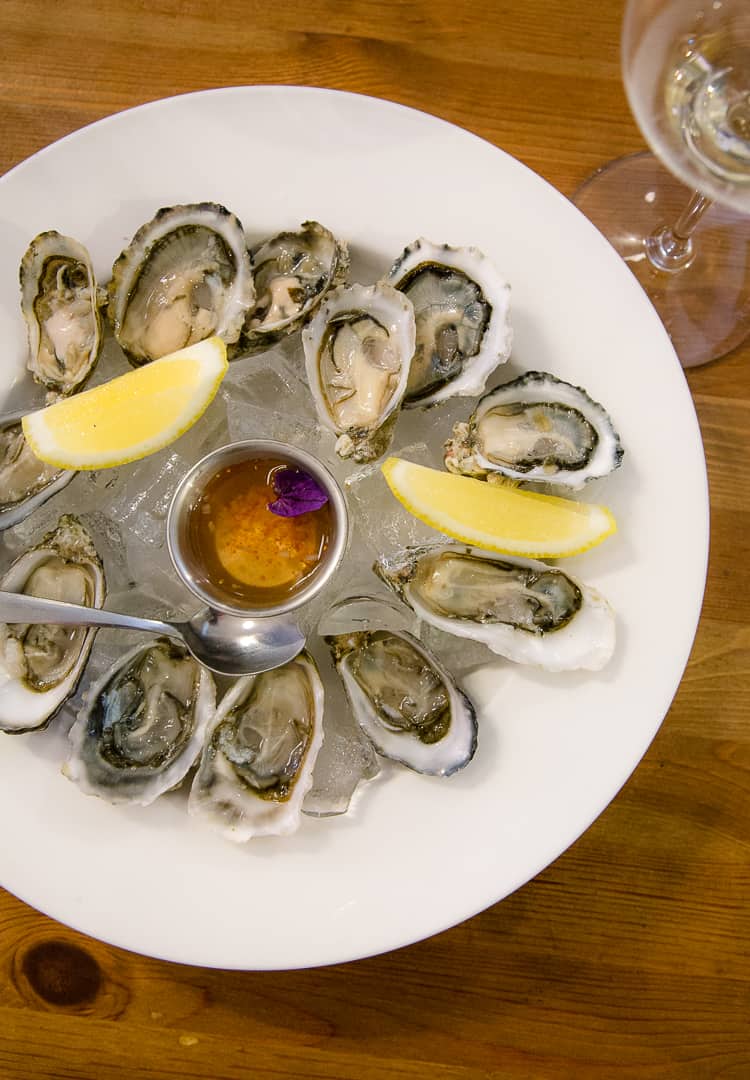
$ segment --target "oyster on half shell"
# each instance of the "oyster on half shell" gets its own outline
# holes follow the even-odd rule
[[[96,630],[92,628],[46,625],[0,624],[0,731],[20,733],[44,727],[74,689],[86,663]],[[101,608],[105,597],[105,580],[102,565],[91,537],[79,520],[72,515],[63,515],[56,528],[14,562],[0,581],[0,590]]]
[[[360,727],[379,754],[424,774],[448,776],[463,768],[473,757],[477,743],[476,711],[471,701],[432,652],[406,630],[388,627],[388,606],[373,599],[368,606],[376,612],[369,628],[325,637],[354,715]],[[382,609],[383,622],[378,630],[377,608]]]
[[[346,244],[337,240],[329,230],[316,221],[306,221],[295,231],[282,232],[251,249],[251,257],[256,298],[254,307],[248,314],[239,345],[240,350],[255,351],[268,347],[274,342],[298,329],[317,307],[329,290],[344,280],[349,269],[349,256]]]
[[[215,335],[230,344],[238,340],[247,313],[255,298],[250,261],[240,220],[224,207],[212,202],[164,208],[158,211],[153,220],[143,225],[114,263],[109,288],[108,314],[117,340],[133,364],[140,365]]]
[[[34,237],[25,253],[20,266],[21,308],[27,329],[29,348],[28,368],[36,381],[54,393],[66,395],[81,387],[97,362],[102,342],[102,325],[100,309],[104,301],[104,291],[98,289],[89,252],[76,240],[51,230]]]
[[[432,405],[453,396],[473,396],[482,393],[489,374],[510,356],[512,333],[509,317],[510,287],[483,253],[472,247],[452,247],[446,244],[435,245],[421,237],[406,248],[394,264],[386,280],[412,301],[416,322],[416,346],[403,407]]]
[[[492,651],[515,662],[538,666],[550,671],[599,670],[611,659],[615,643],[615,623],[612,609],[600,593],[559,569],[539,561],[483,552],[451,543],[409,549],[392,558],[381,558],[374,566],[375,573],[424,621],[448,633],[482,642]]]
[[[355,286],[340,286],[329,293],[302,333],[308,382],[320,421],[338,436],[336,451],[343,458],[351,457],[358,462],[369,462],[379,457],[387,450],[407,384],[415,339],[414,313],[410,302],[390,285]]]
[[[201,753],[206,727],[215,709],[216,691],[212,674],[193,659],[183,644],[164,638],[142,643],[129,650],[84,693],[84,703],[69,734],[71,751],[62,771],[87,794],[96,795],[112,803],[129,803],[145,806],[180,784]]]
[[[41,461],[35,456],[24,436],[20,420],[21,414],[6,417],[0,426],[0,531],[14,526],[22,521],[38,507],[68,484],[76,474],[70,470],[62,470]]]
[[[240,677],[223,698],[210,724],[200,762],[190,792],[188,812],[205,821],[228,839],[243,843],[252,837],[291,834],[300,826],[302,802],[312,783],[313,766],[323,740],[324,688],[311,655],[304,652],[286,664],[258,675]]]
[[[468,422],[454,425],[452,438],[445,443],[445,464],[449,471],[484,479],[493,472],[518,480],[541,481],[578,489],[590,480],[607,475],[621,464],[624,451],[608,413],[582,389],[544,372],[530,371],[518,378],[494,389],[481,398]]]

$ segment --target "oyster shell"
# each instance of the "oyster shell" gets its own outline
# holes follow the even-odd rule
[[[36,381],[55,393],[66,395],[81,387],[95,366],[102,345],[102,326],[100,310],[104,297],[103,290],[98,289],[89,253],[78,241],[52,230],[40,234],[33,239],[22,259],[20,268],[21,310],[26,323],[29,347],[28,367]]]
[[[216,691],[212,674],[195,661],[182,644],[162,637],[129,650],[84,693],[84,703],[69,734],[71,751],[62,771],[87,794],[98,796],[110,802],[149,805],[159,796],[179,785],[199,756],[209,721],[215,709]]]
[[[510,356],[512,332],[509,320],[510,287],[493,266],[488,258],[476,249],[436,245],[421,237],[406,248],[394,263],[387,280],[409,298],[414,308],[416,323],[416,346],[403,407],[432,405],[454,395],[473,396],[482,393],[489,374]]]
[[[67,485],[75,475],[75,471],[62,470],[41,461],[34,455],[24,436],[19,416],[6,417],[0,427],[0,532],[21,522],[34,510]]]
[[[268,347],[275,341],[295,331],[320,303],[327,292],[345,279],[349,266],[349,256],[346,244],[337,240],[332,233],[317,221],[303,222],[299,231],[283,232],[253,248],[251,254],[256,299],[254,308],[248,313],[240,343],[240,350],[255,351]]]
[[[303,800],[312,783],[312,772],[323,737],[324,689],[314,662],[305,651],[289,663],[259,675],[240,677],[222,700],[212,720],[188,802],[189,813],[205,820],[229,839],[240,843],[256,836],[292,834],[299,827]]]
[[[371,461],[384,454],[391,440],[393,428],[407,384],[410,362],[414,351],[415,329],[412,306],[404,296],[388,285],[341,286],[330,292],[302,333],[308,381],[319,418],[323,424],[338,435],[336,450],[342,458],[351,457],[358,462]]]
[[[23,732],[43,728],[74,689],[83,670],[96,632],[94,628],[16,624],[0,624],[0,731]],[[38,544],[15,561],[0,581],[1,590],[101,608],[105,597],[105,580],[102,565],[90,535],[74,515],[63,515],[55,529],[44,537]]]
[[[482,478],[495,471],[513,479],[545,481],[578,490],[591,479],[604,476],[620,466],[624,451],[608,413],[582,389],[544,372],[531,371],[518,378],[494,389],[482,397],[468,422],[455,424],[452,437],[445,445],[445,465],[452,472]]]
[[[108,312],[116,338],[132,363],[140,365],[217,334],[228,344],[237,342],[248,310],[255,298],[250,261],[240,220],[224,207],[212,202],[164,208],[158,211],[153,220],[143,225],[114,263],[109,288]]]
[[[377,560],[374,572],[412,608],[419,618],[448,633],[483,642],[494,652],[515,662],[534,665],[553,671],[581,669],[599,670],[610,660],[615,644],[615,618],[607,601],[595,590],[559,569],[535,560],[489,554],[458,545],[442,544],[408,549],[394,558]]]
[[[464,767],[473,757],[477,743],[476,711],[471,701],[436,657],[416,638],[405,630],[385,628],[361,630],[325,637],[346,692],[354,717],[379,754],[421,773],[448,776]]]

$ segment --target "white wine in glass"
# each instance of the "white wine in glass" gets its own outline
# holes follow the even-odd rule
[[[690,367],[724,355],[750,335],[750,0],[629,0],[625,11],[622,39],[622,71],[631,109],[653,153],[631,155],[603,167],[578,190],[573,200],[613,243],[643,285],[667,327],[683,366]]]

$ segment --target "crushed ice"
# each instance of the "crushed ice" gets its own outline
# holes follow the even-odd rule
[[[384,766],[352,717],[325,643],[316,632],[317,622],[337,600],[354,595],[373,595],[388,599],[371,569],[375,558],[436,538],[436,533],[408,513],[390,493],[377,462],[360,468],[340,459],[334,451],[335,437],[318,423],[306,383],[299,335],[295,335],[262,354],[233,361],[216,398],[199,422],[172,445],[142,461],[112,469],[78,473],[71,484],[21,524],[3,534],[0,547],[5,565],[54,527],[61,513],[76,512],[91,532],[105,567],[107,582],[106,608],[161,619],[185,618],[194,611],[196,602],[174,572],[165,543],[165,522],[170,501],[178,483],[197,460],[220,445],[249,438],[270,438],[305,448],[325,463],[343,486],[350,506],[352,526],[348,551],[333,584],[302,610],[300,621],[309,636],[308,647],[319,666],[326,690],[325,738],[303,808],[305,814],[321,817],[345,813],[360,782],[374,778]],[[437,409],[402,411],[391,453],[422,464],[437,465],[442,461],[442,446],[456,419],[466,419],[472,407],[468,399],[455,399]],[[83,679],[55,722],[58,734],[69,730],[87,687],[143,635],[105,629],[98,632]],[[498,660],[484,646],[416,624],[414,629],[459,679],[481,666]],[[109,336],[93,382],[101,382],[130,368],[115,341]]]

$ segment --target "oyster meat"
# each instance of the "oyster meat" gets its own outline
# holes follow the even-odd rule
[[[212,720],[189,798],[188,810],[235,842],[244,842],[252,837],[290,834],[300,826],[302,802],[312,783],[312,772],[323,737],[324,689],[313,659],[305,652],[286,664],[258,675],[240,677],[222,700]]]
[[[21,308],[26,325],[29,345],[28,367],[36,381],[54,393],[66,395],[81,387],[95,366],[102,345],[102,326],[100,310],[104,297],[103,291],[98,289],[89,253],[78,241],[52,230],[40,234],[32,241],[24,255],[20,266]]]
[[[476,711],[470,700],[435,656],[407,631],[385,629],[365,630],[326,637],[355,718],[377,752],[418,772],[432,775],[449,776],[464,767],[473,757],[477,743]]]
[[[40,505],[67,485],[75,475],[75,471],[62,470],[41,461],[34,455],[24,436],[19,417],[6,417],[0,428],[0,531],[18,524]]]
[[[416,347],[404,401],[404,407],[432,405],[454,395],[473,396],[482,393],[489,374],[510,356],[512,333],[509,318],[510,287],[493,266],[488,258],[476,249],[433,244],[422,237],[406,248],[393,265],[387,280],[409,298],[414,308],[416,323]]]
[[[482,642],[494,652],[516,662],[538,666],[553,672],[578,669],[599,670],[610,660],[615,644],[615,619],[609,604],[598,592],[559,569],[539,561],[479,552],[459,545],[442,544],[409,549],[394,558],[380,559],[374,566],[375,573],[407,603],[422,620],[448,633]]]
[[[251,254],[256,299],[254,308],[248,313],[240,344],[241,350],[254,351],[267,347],[280,338],[295,331],[316,308],[330,289],[344,281],[349,267],[349,254],[345,244],[337,240],[330,231],[316,221],[303,222],[298,232],[283,232],[253,248]]]
[[[7,732],[24,732],[44,727],[74,689],[83,670],[96,632],[94,628],[16,624],[0,624],[0,730]],[[103,569],[92,539],[79,520],[71,515],[63,515],[55,529],[13,563],[0,582],[1,590],[100,608],[105,599],[105,581]]]
[[[494,472],[516,479],[544,481],[577,490],[591,479],[605,476],[620,465],[624,452],[608,413],[582,389],[544,372],[531,371],[516,379],[494,389],[482,397],[468,422],[455,424],[452,437],[445,445],[445,465],[452,472],[483,478]]]
[[[250,260],[241,223],[234,214],[218,204],[202,203],[160,209],[151,221],[142,226],[114,264],[109,289],[108,313],[118,342],[134,364],[139,365],[216,335],[230,345],[238,340],[247,313],[255,298]]]
[[[366,287],[361,285],[339,286],[328,295],[302,333],[308,381],[320,421],[337,435],[336,451],[343,458],[351,457],[358,462],[372,461],[384,453],[390,443],[399,408],[406,389],[415,338],[414,314],[410,302],[391,286],[380,284]]]
[[[71,751],[62,771],[87,794],[96,795],[112,803],[129,803],[145,806],[180,784],[201,753],[207,725],[215,710],[216,693],[214,681],[209,671],[196,662],[181,643],[164,638],[140,644],[127,652],[84,693],[84,703],[69,734]]]

